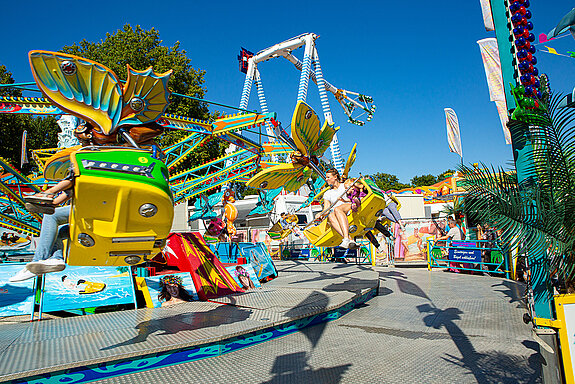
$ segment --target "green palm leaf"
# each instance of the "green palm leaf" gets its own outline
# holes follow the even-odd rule
[[[460,172],[464,178],[464,186],[468,193],[465,199],[465,207],[467,211],[475,211],[480,220],[502,230],[502,239],[509,247],[514,248],[527,255],[545,255],[544,262],[548,263],[551,271],[557,270],[561,276],[569,280],[575,280],[575,109],[557,107],[562,96],[552,96],[546,113],[542,115],[526,115],[523,121],[511,120],[508,126],[512,134],[515,152],[521,152],[521,158],[532,159],[520,167],[522,183],[519,184],[516,170],[483,166],[476,168],[461,165]]]

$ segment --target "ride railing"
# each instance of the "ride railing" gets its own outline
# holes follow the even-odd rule
[[[352,262],[356,264],[372,264],[372,254],[370,245],[366,242],[359,242],[359,248],[354,250],[337,247],[317,247],[312,244],[305,244],[296,246],[284,244],[280,244],[280,254],[282,260],[306,260],[318,262],[335,262],[348,263]]]
[[[437,268],[453,269],[469,271],[486,272],[492,274],[498,274],[505,275],[506,278],[510,278],[511,268],[509,253],[501,247],[500,243],[496,240],[464,240],[460,241],[444,240],[438,241],[432,240],[428,240],[427,253],[427,259],[428,269]],[[490,252],[490,258],[482,257],[483,252]]]

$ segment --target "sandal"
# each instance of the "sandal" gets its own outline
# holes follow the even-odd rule
[[[53,201],[55,197],[55,194],[43,192],[40,192],[30,196],[24,196],[24,200],[29,203],[36,204],[52,204]]]
[[[34,213],[53,214],[55,211],[55,205],[45,204],[25,203],[25,208],[30,212]]]

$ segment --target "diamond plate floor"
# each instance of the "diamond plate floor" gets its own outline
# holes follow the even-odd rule
[[[521,284],[500,278],[451,274],[440,271],[429,272],[425,269],[378,268],[380,283],[379,295],[336,321],[317,325],[288,336],[217,357],[96,382],[101,384],[118,383],[155,383],[162,382],[196,383],[358,383],[540,383],[540,357],[537,344],[530,338],[530,327],[522,324]],[[298,275],[317,277],[317,272],[306,270],[305,264],[284,268],[285,281],[296,281]],[[345,273],[349,267],[338,267],[335,271]],[[303,276],[302,283],[309,279]],[[319,273],[320,280],[325,276]]]
[[[50,320],[30,323],[0,324],[0,381],[40,375],[75,367],[133,358],[192,346],[205,345],[307,317],[341,307],[379,285],[378,273],[361,266],[340,266],[336,264],[320,264],[293,262],[278,262],[279,277],[258,289],[218,299],[217,302],[198,302],[184,303],[166,308],[142,309]]]

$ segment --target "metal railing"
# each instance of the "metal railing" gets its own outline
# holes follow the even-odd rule
[[[503,249],[497,240],[469,240],[455,241],[449,240],[439,241],[437,245],[435,240],[427,240],[427,253],[428,269],[437,268],[441,268],[482,272],[486,272],[492,274],[501,274],[510,279],[510,273],[511,273],[509,252]],[[491,253],[486,256],[485,252]],[[489,256],[489,260],[485,259]]]

